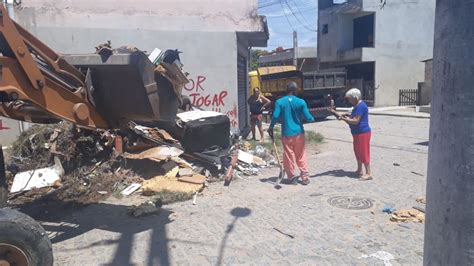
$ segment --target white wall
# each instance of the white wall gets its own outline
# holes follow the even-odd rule
[[[178,49],[182,51],[181,57],[185,71],[190,73],[190,82],[183,91],[185,95],[189,95],[194,103],[206,109],[219,111],[228,114],[234,128],[238,127],[238,119],[233,111],[237,103],[237,32],[264,31],[263,25],[257,15],[257,0],[202,0],[198,1],[188,0],[105,0],[101,1],[85,0],[23,0],[22,7],[15,11],[16,20],[23,26],[56,51],[62,53],[92,53],[97,45],[110,39],[113,47],[133,46],[149,52],[156,47],[163,49]]]
[[[22,0],[21,10],[23,23],[27,23],[45,27],[58,27],[69,25],[80,27],[96,28],[127,29],[182,31],[263,31],[262,26],[257,15],[258,0],[252,0],[135,0]]]

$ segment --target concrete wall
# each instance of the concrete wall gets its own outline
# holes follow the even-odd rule
[[[340,31],[339,22],[339,16],[330,12],[323,12],[325,11],[319,13],[318,42],[318,57],[321,63],[328,62],[334,62],[337,58],[337,53],[339,45],[339,29]],[[322,30],[324,25],[328,24],[328,32],[323,34]]]
[[[435,1],[429,0],[424,0],[400,2],[388,2],[382,11],[376,4],[380,1],[370,0],[364,0],[364,10],[376,12],[375,18],[376,22],[375,29],[375,87],[379,88],[375,91],[375,102],[376,106],[381,106],[398,105],[399,89],[416,89],[419,82],[424,80],[424,64],[420,61],[432,57],[433,51],[434,21]],[[374,6],[371,8],[365,8],[368,6]]]
[[[215,110],[229,115],[232,121],[238,121],[234,111],[237,104],[237,32],[264,32],[264,27],[257,13],[257,0],[243,0],[239,1],[225,0],[131,0],[127,1],[111,0],[96,1],[90,0],[23,0],[20,8],[15,10],[16,21],[56,51],[62,53],[92,53],[96,45],[110,40],[113,47],[132,46],[150,52],[156,47],[163,50],[176,48],[182,51],[181,58],[185,71],[190,73],[190,81],[183,90],[183,94],[190,96],[193,103],[208,110]],[[239,124],[233,123],[235,129]]]
[[[20,133],[20,125],[18,121],[9,119],[8,118],[0,117],[0,145],[5,146],[7,146],[11,144],[17,137]]]
[[[69,25],[76,27],[87,27],[93,29],[109,28],[118,30],[127,29],[181,31],[263,31],[262,26],[257,15],[257,0],[241,0],[237,1],[229,0],[107,0],[23,0],[21,7],[22,20],[28,23],[44,27],[58,27]]]
[[[388,1],[382,10],[379,0],[365,0],[363,1],[348,1],[353,5],[335,5],[327,9],[319,10],[319,29],[322,30],[324,24],[328,24],[329,32],[326,34],[318,33],[318,56],[322,63],[342,66],[348,63],[357,63],[353,60],[361,62],[375,61],[375,106],[381,106],[398,105],[398,94],[400,89],[416,89],[418,83],[424,79],[424,66],[420,61],[432,57],[433,47],[435,0]],[[375,25],[374,48],[362,48],[360,57],[355,48],[345,53],[340,53],[350,47],[348,40],[352,37],[352,28],[347,20],[348,18],[375,12]]]

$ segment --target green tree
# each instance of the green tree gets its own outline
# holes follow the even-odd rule
[[[265,50],[259,49],[251,49],[251,53],[250,66],[251,71],[256,70],[258,67],[258,59],[262,54],[269,53]]]

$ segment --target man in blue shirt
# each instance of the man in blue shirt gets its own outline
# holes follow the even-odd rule
[[[303,124],[303,118],[308,122],[313,122],[314,118],[309,111],[306,102],[302,99],[296,96],[297,84],[294,82],[290,82],[287,86],[287,96],[281,98],[276,101],[272,119],[268,132],[273,140],[273,130],[276,123],[279,122],[282,124],[282,142],[284,151],[283,162],[285,171],[288,178],[288,182],[292,184],[297,184],[298,178],[295,174],[295,161],[300,171],[300,175],[303,185],[307,185],[310,183],[309,179],[305,149],[305,140]]]

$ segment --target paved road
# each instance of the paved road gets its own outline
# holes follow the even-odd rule
[[[350,132],[341,121],[329,120],[309,125],[307,129],[321,132],[326,138],[326,142],[318,147],[308,149],[312,178],[310,186],[285,186],[276,190],[270,180],[277,175],[277,169],[267,169],[258,176],[233,182],[228,189],[213,183],[197,201],[197,206],[188,201],[167,206],[159,216],[136,219],[126,216],[126,206],[133,202],[117,201],[101,203],[67,215],[63,223],[45,221],[44,225],[53,237],[56,265],[217,265],[221,264],[282,265],[298,264],[307,265],[383,265],[383,261],[373,258],[359,258],[380,251],[388,252],[396,258],[390,262],[396,265],[420,265],[422,261],[423,239],[423,225],[410,223],[402,226],[390,222],[388,215],[381,212],[384,205],[392,205],[398,208],[409,208],[418,204],[414,199],[425,194],[428,130],[429,120],[425,119],[372,116],[371,121],[374,132],[372,158],[375,180],[363,182],[347,176],[355,169]],[[349,210],[329,205],[328,199],[338,196],[353,200],[352,205],[373,205],[369,210]],[[368,199],[357,202],[357,197]]]

